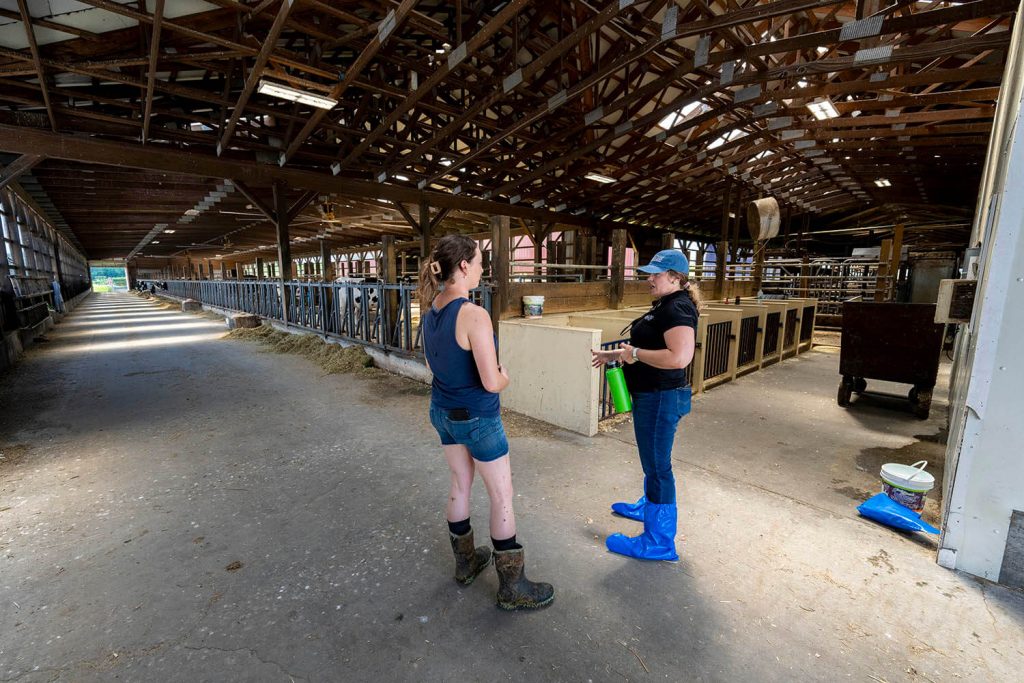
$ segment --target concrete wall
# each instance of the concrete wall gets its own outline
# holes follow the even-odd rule
[[[1024,363],[1019,348],[1024,332],[1024,205],[1024,122],[1020,115],[1024,101],[1024,66],[1022,62],[1022,22],[1016,22],[984,172],[971,246],[981,247],[978,292],[970,324],[960,327],[951,384],[950,433],[946,456],[946,492],[943,530],[938,558],[940,564],[1000,582],[1024,566],[1024,550],[1008,542],[1014,510],[1024,510],[1024,457],[1020,456],[1024,435],[1024,402],[1021,391]]]
[[[598,425],[599,371],[590,367],[590,350],[597,348],[601,340],[601,330],[567,327],[563,325],[510,320],[499,322],[500,362],[509,369],[510,384],[502,393],[502,405],[515,411],[588,436],[596,434]]]

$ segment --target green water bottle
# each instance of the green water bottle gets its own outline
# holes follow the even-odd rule
[[[623,413],[630,412],[632,408],[630,395],[628,391],[621,363],[616,361],[607,363],[606,378],[612,398],[614,408],[617,413]]]

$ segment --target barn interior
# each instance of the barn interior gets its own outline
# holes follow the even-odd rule
[[[1024,491],[1016,339],[1024,329],[1024,200],[1012,190],[1024,183],[1024,50],[1016,0],[748,0],[472,1],[400,0],[0,0],[0,216],[7,268],[0,286],[0,541],[4,565],[0,673],[9,680],[67,680],[237,678],[257,680],[515,678],[532,680],[735,679],[1011,680],[1024,664]],[[426,416],[431,375],[423,360],[417,283],[433,244],[451,232],[472,236],[484,253],[484,279],[473,300],[488,309],[512,383],[503,395],[528,553],[560,593],[552,609],[509,621],[474,587],[449,586],[442,510],[446,471]],[[680,564],[629,566],[604,553],[603,538],[622,526],[606,509],[641,482],[630,415],[617,413],[589,349],[614,347],[651,302],[641,266],[662,249],[681,249],[704,299],[689,378],[696,396],[672,452],[684,504]],[[857,516],[856,506],[880,490],[879,467],[923,462],[935,482],[922,514],[941,534],[900,533]],[[263,353],[269,341],[307,355]]]

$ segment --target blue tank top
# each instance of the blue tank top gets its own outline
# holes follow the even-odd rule
[[[455,329],[459,312],[468,299],[459,297],[438,310],[432,306],[423,317],[422,330],[424,351],[433,375],[431,398],[434,405],[446,410],[461,408],[468,410],[471,417],[495,417],[500,415],[499,395],[488,391],[484,388],[472,352],[462,349],[457,343]]]

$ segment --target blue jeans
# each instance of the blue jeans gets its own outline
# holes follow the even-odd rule
[[[689,412],[691,391],[689,387],[649,392],[637,392],[632,395],[634,431],[645,479],[645,493],[649,502],[656,504],[674,504],[676,500],[675,482],[671,464],[671,454],[677,425],[682,416]]]
[[[486,462],[495,460],[509,453],[509,446],[500,416],[488,417],[475,417],[465,420],[451,420],[448,411],[431,404],[430,411],[430,419],[443,445],[461,444],[466,446],[474,460]]]

